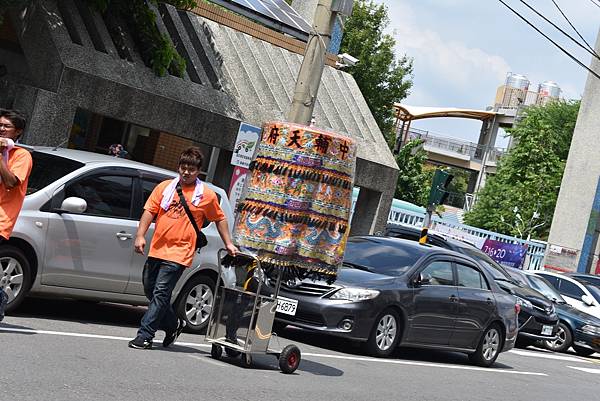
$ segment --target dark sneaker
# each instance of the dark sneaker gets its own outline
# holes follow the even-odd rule
[[[163,347],[167,347],[174,343],[178,337],[182,332],[186,326],[186,322],[182,319],[178,319],[178,325],[175,331],[170,333],[166,333],[165,337],[162,343]]]
[[[128,345],[130,348],[139,349],[151,349],[152,347],[152,342],[153,341],[144,339],[138,336],[134,339],[130,341],[129,341]]]

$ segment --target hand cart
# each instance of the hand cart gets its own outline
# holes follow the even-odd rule
[[[227,253],[225,249],[219,249],[218,254],[218,278],[214,294],[215,298],[208,324],[206,335],[206,341],[211,344],[211,356],[215,359],[220,359],[224,349],[226,354],[231,357],[241,356],[242,362],[248,368],[252,363],[252,355],[261,354],[275,355],[279,362],[279,367],[283,373],[292,373],[298,368],[301,358],[300,348],[292,344],[288,345],[281,350],[276,350],[269,347],[272,336],[272,329],[277,306],[277,300],[281,284],[281,273],[279,275],[272,295],[262,295],[261,288],[264,282],[265,276],[257,256],[245,253],[240,253],[233,258],[229,256],[231,263],[231,268],[235,269],[236,281],[234,288],[229,288],[222,284],[223,261]]]

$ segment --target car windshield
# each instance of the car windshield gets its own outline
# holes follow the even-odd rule
[[[32,194],[44,188],[53,182],[85,165],[83,163],[62,157],[46,153],[37,152],[33,151],[32,154],[33,164],[31,173],[28,182],[27,195]]]
[[[538,276],[528,275],[529,282],[534,289],[541,293],[547,298],[557,303],[561,304],[565,304],[567,303],[561,295],[548,281],[543,278]]]
[[[596,300],[599,304],[600,302],[600,287],[597,286],[592,284],[585,283],[584,285]]]
[[[372,239],[358,237],[350,239],[347,244],[344,256],[344,265],[380,274],[396,276],[404,273],[420,259],[425,253],[427,248],[420,248],[400,243],[395,243],[384,241],[380,242]]]
[[[526,275],[525,275],[520,271],[519,270],[510,268],[505,270],[510,274],[510,276],[521,284],[525,286],[529,286],[529,280],[528,280]]]

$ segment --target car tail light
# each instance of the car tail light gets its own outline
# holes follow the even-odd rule
[[[519,314],[521,310],[521,305],[517,303],[515,305],[515,311],[517,315]]]

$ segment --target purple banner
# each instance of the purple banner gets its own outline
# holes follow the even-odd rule
[[[510,267],[517,268],[521,268],[527,252],[527,246],[518,244],[507,243],[489,239],[487,239],[483,245],[482,250],[493,259],[500,264]]]

